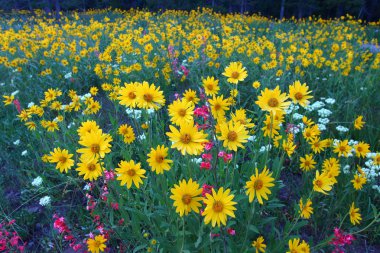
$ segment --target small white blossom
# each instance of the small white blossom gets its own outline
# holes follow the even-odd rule
[[[29,102],[31,103],[28,103],[27,107],[30,108],[34,105],[34,102]]]
[[[342,170],[344,174],[349,174],[350,172],[350,166],[349,165],[345,165]]]
[[[324,108],[322,108],[318,110],[318,115],[321,117],[325,118],[329,117],[332,113],[333,112],[329,110]]]
[[[21,154],[22,156],[26,156],[28,153],[27,149],[26,151],[25,149]]]
[[[324,101],[328,104],[334,104],[336,100],[332,98],[328,98]]]
[[[141,134],[143,135],[139,135],[138,138],[140,140],[145,140],[146,138],[145,134]]]
[[[192,162],[196,164],[200,164],[202,162],[202,158],[194,158],[190,160]]]
[[[51,203],[51,199],[50,196],[46,196],[42,197],[39,201],[39,204],[42,206],[46,206],[50,204]]]
[[[72,76],[72,72],[68,72],[70,73],[65,74],[64,78],[67,79],[71,78]]]
[[[20,140],[19,139],[13,142],[14,145],[19,145],[20,144]]]
[[[303,117],[304,116],[298,113],[294,113],[293,115],[293,119],[296,120],[301,120]]]
[[[331,121],[327,118],[320,118],[319,117],[318,122],[325,125],[329,123]]]
[[[155,110],[153,109],[147,109],[148,116],[149,115],[150,115],[154,114]]]
[[[336,127],[336,130],[342,133],[344,133],[349,131],[349,129],[343,126],[340,125]]]
[[[38,187],[42,184],[43,180],[39,175],[38,177],[37,177],[33,180],[31,184],[36,187]]]
[[[325,125],[325,124],[318,123],[317,125],[319,130],[322,131],[323,131],[327,129]]]
[[[67,129],[69,129],[74,126],[76,125],[74,124],[76,123],[73,122],[69,123],[67,127],[69,128]]]
[[[248,139],[248,141],[252,141],[252,142],[256,140],[256,136],[249,136]]]

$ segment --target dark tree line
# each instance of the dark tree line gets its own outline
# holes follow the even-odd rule
[[[293,16],[297,18],[302,18],[314,15],[329,18],[339,17],[347,13],[364,20],[369,21],[380,20],[380,0],[271,0],[190,0],[96,0],[0,0],[0,9],[7,11],[14,9],[25,9],[32,10],[38,8],[49,12],[57,10],[84,10],[109,7],[125,9],[134,8],[145,8],[154,11],[169,9],[173,9],[190,10],[199,7],[209,7],[218,12],[227,13],[235,12],[240,13],[260,13],[265,16],[281,18],[288,18]]]

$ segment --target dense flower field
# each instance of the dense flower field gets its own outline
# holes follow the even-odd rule
[[[376,244],[379,240],[380,144],[380,73],[379,22],[366,24],[347,16],[337,20],[308,19],[278,21],[255,15],[249,16],[235,14],[221,15],[208,10],[161,12],[103,10],[66,13],[60,20],[50,19],[40,11],[33,13],[0,13],[0,88],[3,99],[0,112],[1,128],[0,251],[61,252],[70,249],[79,252],[363,252],[380,249]]]

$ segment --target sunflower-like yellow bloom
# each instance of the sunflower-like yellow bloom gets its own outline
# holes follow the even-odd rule
[[[312,155],[307,155],[306,153],[305,157],[300,157],[300,168],[305,171],[307,171],[311,170],[315,168],[315,164],[316,164],[315,160],[314,160]]]
[[[213,77],[207,77],[206,79],[202,79],[202,83],[205,90],[205,94],[209,96],[212,96],[217,95],[220,88],[218,84],[219,81]]]
[[[202,206],[200,202],[203,198],[199,195],[202,193],[202,190],[197,182],[191,180],[190,178],[188,182],[184,179],[178,183],[180,184],[178,185],[175,184],[171,191],[172,195],[169,197],[174,201],[173,206],[176,207],[176,212],[181,216],[186,215],[193,210],[195,213],[199,213],[199,208]]]
[[[231,62],[228,67],[227,66],[222,74],[227,77],[228,77],[227,82],[235,84],[238,84],[239,81],[244,81],[244,80],[248,75],[246,70],[243,66],[241,62]]]
[[[305,84],[307,83],[301,84],[300,81],[296,81],[291,85],[289,87],[289,96],[292,100],[294,104],[299,104],[303,107],[304,107],[309,104],[309,101],[307,101],[313,97],[314,96],[308,95],[312,92],[308,90],[310,88]]]
[[[206,193],[206,196],[204,200],[206,207],[202,214],[205,218],[204,221],[206,225],[211,222],[212,226],[215,227],[216,223],[220,228],[220,224],[226,225],[227,217],[228,216],[235,218],[234,211],[237,209],[233,206],[237,204],[236,202],[232,201],[234,199],[234,195],[230,193],[230,189],[226,189],[225,192],[222,186],[217,192],[212,188],[212,194]]]
[[[288,97],[286,93],[282,93],[278,85],[274,90],[270,90],[266,87],[262,92],[261,90],[261,95],[259,96],[257,101],[255,103],[262,109],[260,110],[271,112],[276,115],[276,112],[284,112],[289,106],[291,102],[287,101]]]
[[[140,84],[136,82],[134,83],[126,83],[125,82],[124,87],[120,88],[117,99],[119,100],[120,105],[124,105],[131,108],[135,108],[137,104],[137,98],[136,94],[137,88]]]
[[[154,109],[156,110],[162,107],[165,103],[165,98],[163,94],[163,90],[162,92],[159,87],[157,87],[153,84],[149,85],[149,83],[144,81],[142,84],[137,87],[136,92],[136,99],[137,105],[139,108],[146,109]]]
[[[223,147],[225,147],[229,150],[237,151],[237,147],[244,148],[243,144],[241,143],[246,143],[248,140],[249,134],[248,136],[248,131],[245,129],[244,125],[242,125],[238,122],[229,121],[229,123],[224,122],[219,125],[221,134],[221,136],[216,137],[220,140],[223,141]]]
[[[163,174],[165,170],[166,171],[170,170],[170,165],[173,161],[169,159],[166,159],[166,158],[168,154],[168,148],[162,145],[163,146],[158,145],[156,149],[151,148],[151,152],[148,155],[149,159],[147,159],[147,161],[152,170],[153,171],[154,171],[158,174]]]
[[[186,122],[188,123],[193,122],[193,118],[194,104],[185,100],[180,100],[178,99],[174,101],[173,102],[168,108],[170,119],[172,123],[178,126],[179,125]]]
[[[141,170],[141,165],[140,163],[134,164],[136,163],[132,160],[128,161],[121,161],[118,165],[119,167],[115,169],[117,176],[118,174],[117,180],[121,181],[120,184],[122,186],[126,184],[127,184],[127,188],[130,189],[132,185],[132,183],[138,188],[143,182],[141,178],[145,178],[145,174],[146,170],[142,169]]]
[[[183,98],[185,101],[193,103],[195,106],[199,101],[200,100],[197,96],[196,91],[190,89],[186,90],[183,94]]]
[[[207,138],[207,134],[203,132],[203,130],[199,131],[192,121],[191,123],[185,123],[181,124],[179,130],[173,126],[169,126],[171,131],[166,133],[166,134],[173,143],[171,147],[176,148],[184,155],[188,154],[191,155],[197,155],[202,152],[204,148],[203,143],[208,142]]]
[[[78,174],[82,176],[83,176],[84,180],[91,180],[89,181],[97,180],[98,177],[102,175],[102,172],[103,170],[97,158],[93,158],[95,159],[87,160],[82,160],[81,158],[81,163],[78,163],[78,168],[75,170],[79,172]]]
[[[135,140],[135,136],[133,128],[127,124],[122,124],[118,129],[118,133],[123,136],[124,139],[123,139],[125,143],[129,144],[133,142]]]
[[[348,156],[351,151],[351,146],[349,146],[348,141],[349,140],[342,140],[344,141],[339,141],[333,146],[335,147],[333,151],[334,153],[338,153],[338,156],[343,156],[348,157]]]
[[[81,126],[77,129],[78,134],[80,137],[85,135],[86,134],[91,132],[91,130],[92,130],[96,131],[100,129],[96,122],[92,120],[88,120],[86,121],[81,123]]]
[[[366,156],[370,151],[370,145],[361,141],[358,144],[354,145],[355,153],[356,156],[358,157],[365,158]]]
[[[65,172],[66,174],[70,168],[74,165],[74,160],[69,158],[73,157],[73,154],[69,154],[67,149],[54,148],[54,152],[50,152],[49,162],[52,163],[56,163],[56,169],[58,169],[61,173]]]
[[[254,199],[256,195],[257,198],[259,203],[263,205],[263,201],[262,199],[268,200],[268,195],[271,194],[270,188],[274,186],[274,182],[273,184],[274,179],[268,169],[265,167],[263,171],[259,174],[257,167],[255,170],[255,174],[250,177],[250,181],[247,181],[246,184],[245,188],[247,189],[245,193],[249,196],[249,200],[250,204]]]
[[[77,150],[78,153],[82,153],[83,159],[84,160],[90,160],[94,158],[98,158],[99,157],[104,158],[105,154],[112,152],[110,148],[111,146],[110,142],[112,141],[112,137],[108,134],[104,134],[101,129],[97,129],[99,130],[91,130],[91,132],[86,134],[80,138],[79,143],[79,144],[85,147]]]
[[[96,235],[94,239],[90,238],[87,240],[88,250],[89,251],[92,253],[95,253],[104,252],[105,248],[106,248],[106,244],[104,243],[108,240],[102,235]]]
[[[301,243],[299,238],[295,238],[288,241],[289,249],[290,250],[285,253],[310,253],[310,247],[303,239]]]
[[[207,101],[210,103],[211,110],[213,117],[217,119],[221,119],[224,117],[225,113],[225,111],[229,110],[229,107],[231,103],[227,100],[229,99],[223,99],[223,95],[219,96],[215,96]]]
[[[351,181],[355,190],[360,190],[364,187],[363,186],[367,181],[366,177],[362,175],[359,175],[355,174],[354,177],[353,181],[352,179]]]

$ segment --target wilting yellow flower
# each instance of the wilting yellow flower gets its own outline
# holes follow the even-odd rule
[[[240,124],[245,126],[248,129],[252,128],[256,125],[253,123],[251,123],[252,119],[247,118],[246,114],[246,110],[242,108],[235,111],[235,114],[232,113],[231,116],[231,120],[235,122],[239,122]]]
[[[235,84],[238,84],[239,81],[244,81],[244,79],[248,76],[247,72],[243,66],[241,62],[231,62],[229,66],[225,68],[224,72],[221,74],[223,75],[227,77],[228,77],[227,82]]]
[[[117,180],[121,181],[120,184],[122,186],[126,184],[127,184],[127,188],[130,189],[132,185],[132,182],[138,189],[141,183],[143,183],[142,178],[145,178],[145,174],[146,170],[142,169],[141,170],[141,165],[140,163],[134,164],[136,163],[132,160],[128,161],[124,161],[122,160],[118,165],[119,167],[115,169],[117,175]]]
[[[327,192],[330,191],[332,188],[333,183],[331,179],[328,177],[327,173],[321,173],[321,175],[317,169],[315,178],[313,181],[313,190],[316,191],[320,192],[327,195],[326,191]]]
[[[87,240],[88,250],[89,251],[92,253],[95,253],[104,252],[104,251],[106,247],[105,242],[108,240],[102,235],[96,235],[94,239],[90,238]]]
[[[286,94],[282,93],[278,85],[274,90],[270,90],[267,88],[261,91],[261,95],[257,97],[259,98],[258,99],[255,103],[262,109],[260,110],[271,112],[274,114],[279,111],[285,111],[289,106],[291,102],[285,102],[288,98]]]
[[[202,214],[205,218],[204,221],[206,225],[211,222],[212,226],[215,227],[216,223],[220,227],[221,222],[224,226],[226,225],[227,217],[228,216],[235,218],[234,211],[237,209],[233,206],[237,204],[237,203],[233,201],[234,195],[230,193],[230,189],[226,189],[225,192],[222,186],[217,192],[212,188],[212,194],[206,193],[206,196],[204,200],[206,207]]]
[[[172,195],[170,197],[174,202],[173,204],[176,208],[176,212],[181,216],[186,215],[193,210],[195,213],[199,213],[199,208],[202,206],[200,202],[203,198],[199,195],[202,193],[202,189],[200,188],[198,183],[190,178],[188,182],[184,179],[178,183],[180,184],[178,185],[175,184],[171,191]]]
[[[263,201],[262,199],[268,200],[268,195],[271,194],[270,188],[274,186],[274,182],[273,184],[274,178],[272,177],[272,173],[269,173],[269,170],[265,167],[263,171],[259,174],[257,167],[255,170],[255,174],[250,177],[250,181],[247,181],[246,184],[245,188],[247,189],[245,193],[249,196],[249,200],[250,204],[254,199],[256,195],[257,198],[259,203],[263,205]]]
[[[299,208],[300,208],[299,212],[301,217],[307,219],[309,219],[311,215],[313,212],[313,208],[311,207],[312,203],[313,202],[309,199],[308,198],[305,204],[304,204],[302,199],[300,199]]]
[[[308,90],[309,87],[305,84],[307,83],[301,84],[300,81],[296,81],[291,85],[289,87],[289,97],[292,99],[293,103],[301,105],[303,107],[304,107],[309,104],[309,101],[307,101],[313,97],[314,96],[308,95],[312,92]]]
[[[353,225],[360,224],[360,222],[362,219],[360,212],[359,214],[360,209],[359,208],[355,208],[355,206],[354,202],[353,202],[350,208],[349,212],[350,220]]]
[[[361,130],[366,122],[364,121],[363,120],[363,116],[361,115],[357,117],[354,122],[354,128],[360,130]]]
[[[169,159],[166,159],[166,158],[168,154],[168,147],[167,149],[164,145],[160,146],[160,145],[155,149],[151,148],[151,150],[149,154],[148,155],[149,159],[147,159],[147,161],[152,170],[153,171],[154,171],[158,174],[163,174],[165,170],[166,171],[170,170],[170,165],[173,161]]]
[[[56,169],[60,169],[59,170],[62,174],[63,172],[67,173],[70,168],[74,165],[74,160],[69,158],[73,157],[73,154],[69,154],[67,149],[54,148],[54,152],[50,152],[49,162],[52,163],[57,163],[56,165]]]
[[[266,248],[266,244],[264,244],[264,240],[263,236],[259,236],[256,240],[252,242],[252,246],[255,247],[256,253],[262,252],[263,253],[264,253]]]
[[[4,105],[8,105],[12,104],[13,100],[14,100],[14,96],[12,94],[11,96],[3,95],[4,100],[3,101]]]

